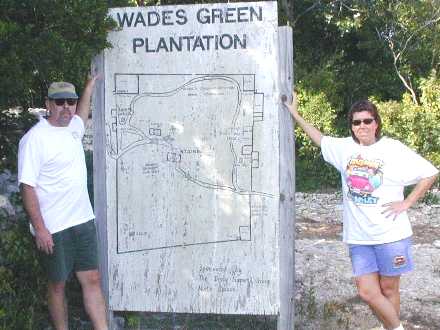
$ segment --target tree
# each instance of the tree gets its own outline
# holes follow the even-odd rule
[[[420,90],[419,89],[420,77],[427,77],[432,71],[438,71],[440,63],[440,1],[430,1],[410,0],[402,1],[400,0],[386,1],[376,1],[374,5],[370,2],[360,2],[366,4],[359,7],[362,12],[375,28],[376,33],[379,40],[384,43],[392,57],[394,70],[405,88],[410,94],[414,104],[419,104],[419,100]]]
[[[382,44],[377,38],[376,32],[371,22],[361,10],[359,1],[347,1],[337,0],[331,1],[306,0],[295,2],[294,18],[292,24],[294,32],[295,54],[295,74],[296,80],[312,90],[324,92],[333,106],[343,115],[355,100],[373,95],[380,99],[399,99],[404,91],[398,77],[395,76],[392,59]]]
[[[290,26],[292,21],[293,23],[294,15],[294,1],[290,0],[279,0],[278,3],[280,10],[281,17],[283,17],[283,23],[287,22]]]
[[[32,122],[27,112],[28,107],[43,107],[48,85],[55,80],[67,80],[73,82],[81,90],[85,78],[90,69],[91,58],[105,48],[110,46],[106,40],[107,32],[115,26],[113,20],[107,16],[109,3],[103,0],[89,1],[85,0],[73,1],[31,0],[24,1],[3,0],[0,3],[0,73],[2,77],[0,81],[0,156],[0,169],[6,166],[14,170],[16,159],[16,146],[20,130],[29,126]],[[112,1],[120,5],[128,5],[127,1]],[[23,110],[13,112],[9,109]]]

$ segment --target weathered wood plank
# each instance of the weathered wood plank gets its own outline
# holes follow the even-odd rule
[[[101,283],[107,304],[109,300],[108,258],[107,221],[107,216],[106,169],[106,162],[105,155],[106,151],[105,122],[105,110],[104,106],[105,102],[104,94],[105,86],[104,55],[102,54],[95,57],[92,62],[92,72],[101,76],[96,85],[92,100],[93,132],[93,169],[94,191],[94,210],[96,218],[99,260],[99,268],[101,276]],[[113,313],[109,310],[108,314],[109,324],[112,329]]]
[[[281,296],[280,313],[278,321],[278,330],[289,330],[294,329],[294,290],[295,276],[294,245],[295,223],[295,157],[293,123],[290,114],[280,100],[279,115],[280,133],[280,153],[279,157],[280,161],[280,237],[280,292]],[[279,27],[279,71],[281,84],[281,95],[291,95],[291,89],[293,85],[293,48],[292,29],[289,27]]]

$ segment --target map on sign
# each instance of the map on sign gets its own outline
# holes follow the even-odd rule
[[[260,169],[260,155],[255,137],[259,125],[264,119],[264,95],[256,91],[254,74],[196,75],[125,74],[117,72],[114,76],[114,103],[111,110],[111,120],[106,123],[107,153],[114,161],[116,170],[117,222],[117,253],[124,253],[182,246],[237,241],[250,241],[252,236],[252,204],[255,198],[273,198],[274,194],[258,186],[259,178],[264,175]],[[135,186],[143,188],[134,190]]]

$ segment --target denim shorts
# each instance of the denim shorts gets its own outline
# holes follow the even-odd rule
[[[397,276],[410,271],[414,268],[411,252],[412,241],[411,237],[394,242],[375,245],[365,245],[349,244],[349,252],[354,276],[358,277],[365,274],[378,272],[380,275],[387,276]]]
[[[96,229],[94,219],[87,222],[58,232],[51,235],[54,243],[53,253],[49,255],[41,251],[42,260],[50,282],[61,282],[67,280],[72,271],[76,272],[81,271],[93,270],[98,268]]]

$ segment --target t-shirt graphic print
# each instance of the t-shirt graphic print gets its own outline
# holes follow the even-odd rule
[[[373,160],[363,159],[361,155],[357,155],[350,158],[347,164],[345,172],[348,190],[347,197],[355,203],[358,204],[377,204],[379,198],[374,196],[373,193],[383,182],[383,162],[379,160]]]

